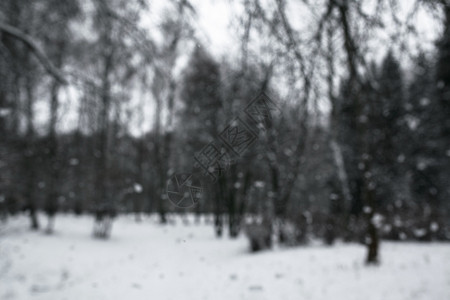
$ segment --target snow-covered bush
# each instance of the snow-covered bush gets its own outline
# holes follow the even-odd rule
[[[255,222],[245,225],[245,233],[250,242],[250,247],[252,252],[258,251],[271,248],[272,244],[272,232],[271,225],[263,222],[260,223]]]

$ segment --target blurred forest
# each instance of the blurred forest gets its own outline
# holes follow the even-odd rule
[[[4,223],[15,214],[29,213],[31,228],[53,232],[58,213],[91,214],[95,223],[94,236],[108,238],[116,214],[134,214],[138,223],[145,214],[157,213],[162,223],[170,222],[174,214],[196,213],[199,222],[206,215],[218,236],[246,234],[254,251],[272,247],[273,243],[290,246],[305,244],[316,237],[331,245],[336,239],[361,242],[368,246],[368,263],[377,263],[379,239],[433,241],[450,239],[450,1],[416,0],[406,14],[397,1],[385,0],[362,1],[340,0],[304,1],[278,0],[271,1],[253,0],[229,1],[241,7],[233,22],[239,52],[216,56],[204,46],[197,32],[195,5],[186,0],[170,0],[152,28],[142,24],[152,8],[152,1],[126,0],[1,0],[0,8],[0,217]],[[266,130],[258,130],[258,140],[241,156],[235,157],[214,183],[206,175],[202,200],[190,209],[177,208],[169,200],[166,193],[167,182],[176,172],[194,172],[194,155],[210,142],[215,141],[228,122],[241,114],[249,102],[262,93],[268,95],[281,112],[271,118]],[[432,49],[410,48],[409,40],[421,42],[415,17],[422,10],[438,23],[440,31]],[[390,43],[373,43],[375,35],[386,33]],[[38,218],[38,211],[44,211],[48,219]],[[296,4],[306,17],[296,14]],[[380,60],[373,54],[381,51]]]

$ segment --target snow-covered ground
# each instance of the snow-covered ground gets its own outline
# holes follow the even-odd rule
[[[363,263],[365,255],[365,248],[356,244],[341,244],[331,247],[316,245],[287,249],[277,249],[256,254],[249,254],[246,238],[241,237],[236,240],[215,239],[211,225],[183,224],[180,219],[175,225],[159,226],[151,217],[136,225],[132,217],[121,217],[114,223],[112,238],[108,240],[95,240],[90,235],[93,223],[91,217],[59,216],[56,221],[56,233],[51,236],[28,230],[28,220],[23,217],[11,219],[7,225],[0,223],[0,299],[77,299],[109,299],[215,299],[298,299],[393,300],[412,299],[443,300],[450,299],[450,244],[391,243],[385,242],[381,246],[382,264],[377,267],[366,267]]]

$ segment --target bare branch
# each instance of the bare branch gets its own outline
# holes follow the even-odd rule
[[[67,81],[61,73],[53,64],[50,60],[44,53],[33,39],[33,38],[21,30],[7,24],[0,22],[0,31],[17,39],[23,42],[34,54],[49,74],[61,83],[63,84],[67,84]]]

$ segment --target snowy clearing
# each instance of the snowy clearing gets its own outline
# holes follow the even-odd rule
[[[90,235],[93,223],[92,217],[61,216],[56,219],[56,233],[51,236],[28,230],[28,219],[21,217],[10,219],[9,223],[0,225],[0,299],[97,299],[259,299],[304,299],[389,300],[415,299],[440,300],[450,299],[450,244],[433,243],[429,244],[383,242],[381,246],[381,267],[366,267],[363,263],[366,254],[363,246],[355,244],[341,244],[331,247],[316,245],[287,249],[277,249],[256,254],[249,254],[247,240],[242,236],[235,240],[215,238],[212,225],[195,225],[192,221],[189,226],[178,220],[176,225],[159,226],[154,219],[146,219],[140,224],[135,223],[133,217],[120,217],[113,225],[112,239],[108,240],[94,240]]]

